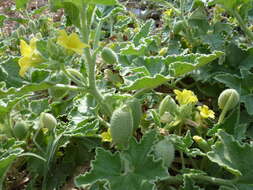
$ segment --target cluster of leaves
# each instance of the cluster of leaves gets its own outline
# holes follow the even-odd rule
[[[253,136],[253,84],[252,43],[253,39],[252,26],[253,0],[247,0],[174,0],[153,0],[141,2],[139,9],[114,0],[50,0],[45,6],[32,10],[28,9],[29,0],[16,0],[16,9],[23,17],[14,19],[9,15],[0,15],[0,28],[7,22],[15,20],[18,24],[16,30],[10,34],[1,32],[0,40],[0,189],[43,189],[48,190],[74,187],[93,190],[117,190],[121,189],[142,190],[194,189],[245,190],[252,189],[253,172],[252,171],[253,148],[252,144]],[[129,111],[137,127],[133,129],[127,137],[127,144],[120,146],[111,135],[112,126],[110,122],[115,110],[124,109]],[[231,109],[218,107],[218,96],[226,88],[234,89],[240,98]],[[134,98],[141,104],[142,113],[127,107],[128,102]],[[53,19],[53,12],[65,12],[59,20]],[[52,16],[46,16],[45,12],[52,12]],[[45,112],[49,119],[44,122]],[[21,122],[24,128],[18,129]],[[119,134],[122,138],[127,135]]]

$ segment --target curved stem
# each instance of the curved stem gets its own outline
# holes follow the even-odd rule
[[[232,96],[230,96],[226,103],[226,104],[221,113],[219,117],[218,122],[217,124],[221,124],[223,121],[226,115],[229,110],[230,104],[231,106]]]

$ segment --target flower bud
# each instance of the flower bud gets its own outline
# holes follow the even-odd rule
[[[50,130],[56,127],[57,123],[57,120],[55,118],[52,114],[42,112],[40,115],[40,126],[44,128],[48,128]]]
[[[177,113],[178,109],[178,107],[173,98],[169,95],[167,95],[162,101],[160,104],[159,109],[159,113],[161,117],[165,112],[169,112],[169,113],[173,114]]]
[[[210,151],[211,150],[210,146],[207,142],[206,140],[199,136],[193,136],[193,140],[198,144],[199,148],[206,152]]]
[[[237,91],[233,89],[227,89],[223,91],[220,95],[218,99],[218,105],[220,109],[224,109],[226,105],[227,107],[227,111],[232,109],[239,103],[240,97]]]

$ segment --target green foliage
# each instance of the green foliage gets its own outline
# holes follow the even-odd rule
[[[155,139],[155,135],[154,131],[146,134],[142,139],[140,143],[137,142],[132,138],[129,144],[129,148],[121,152],[117,152],[113,154],[101,148],[97,149],[96,154],[96,158],[92,164],[92,170],[89,172],[76,178],[76,183],[78,186],[87,185],[94,183],[99,180],[105,180],[109,185],[112,190],[120,189],[128,189],[130,188],[134,190],[141,189],[146,190],[153,189],[154,182],[167,176],[167,171],[162,166],[162,161],[154,161],[154,158],[150,154],[151,148]]]
[[[219,141],[216,142],[212,148],[212,151],[207,154],[209,159],[214,162],[225,168],[227,170],[236,176],[238,176],[236,180],[240,183],[248,184],[252,184],[252,179],[253,175],[251,170],[247,169],[252,167],[252,162],[251,162],[253,154],[253,149],[252,145],[245,143],[242,144],[234,139],[234,137],[225,133],[225,132],[221,130],[217,132],[217,136],[219,137]]]
[[[199,0],[168,1],[164,0],[136,1],[132,3],[114,0],[50,0],[40,7],[40,3],[32,7],[29,0],[16,0],[16,7],[3,7],[0,17],[0,182],[0,189],[64,189],[76,186],[92,190],[116,190],[120,189],[143,190],[171,190],[180,189],[209,190],[213,189],[226,190],[252,190],[252,146],[253,84],[252,63],[253,53],[252,0],[213,0],[209,1]],[[182,105],[175,104],[181,99],[190,101]],[[230,88],[229,93],[220,95],[226,88]],[[26,71],[25,76],[20,76],[21,71]],[[173,93],[177,88],[181,93]],[[235,89],[238,93],[231,96]]]

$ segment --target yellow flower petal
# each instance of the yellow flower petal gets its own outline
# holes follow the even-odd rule
[[[199,106],[197,107],[200,112],[200,115],[201,117],[207,119],[205,118],[210,118],[214,119],[215,117],[215,113],[211,110],[210,110],[208,106],[204,105],[203,106]]]
[[[73,51],[79,54],[82,54],[84,48],[88,47],[90,46],[82,42],[81,41],[79,37],[76,33],[72,33],[68,36],[65,30],[60,30],[59,32],[59,36],[57,40],[57,43],[65,48]]]
[[[30,67],[35,66],[40,63],[44,61],[43,60],[41,56],[37,50],[36,47],[36,43],[37,39],[35,38],[34,38],[30,41],[30,45],[29,45],[23,40],[20,41],[20,49],[22,57],[19,59],[18,63],[20,67],[19,75],[22,77],[24,77],[25,73]]]
[[[36,50],[36,45],[37,39],[36,38],[32,38],[32,40],[30,42],[30,46],[33,52],[34,51]]]
[[[109,128],[107,132],[103,132],[101,135],[102,141],[105,142],[112,142],[111,133],[110,135],[110,130]]]
[[[24,77],[25,73],[32,65],[31,66],[31,61],[30,57],[23,57],[19,59],[18,63],[20,67],[19,75],[22,77]]]
[[[175,95],[176,93],[176,98],[180,105],[190,104],[191,103],[195,104],[198,100],[198,99],[195,94],[192,91],[188,90],[184,90],[186,89],[182,90],[184,91],[174,90]]]
[[[27,56],[28,57],[32,55],[32,49],[24,40],[20,40],[20,47],[21,55],[23,56]]]

